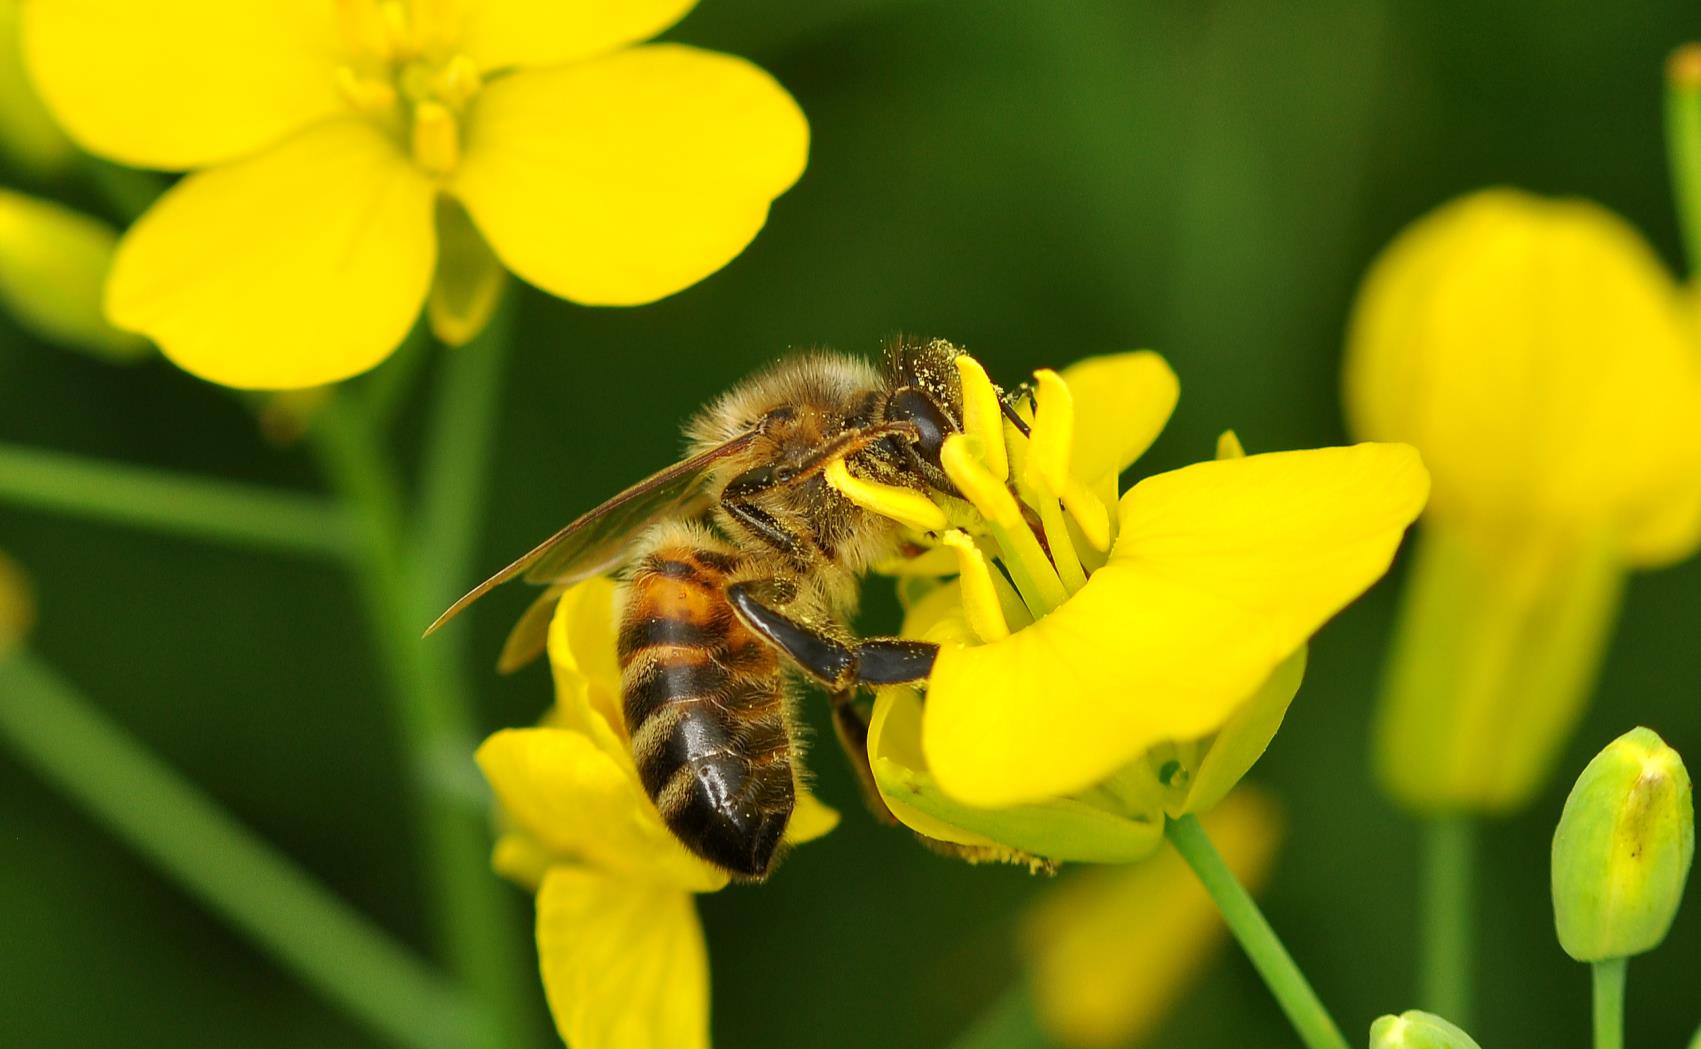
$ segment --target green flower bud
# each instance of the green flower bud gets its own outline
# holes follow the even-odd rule
[[[101,222],[47,200],[0,189],[0,304],[24,326],[51,341],[113,360],[133,359],[146,352],[147,344],[140,336],[116,329],[106,320],[102,308],[103,289],[118,239],[118,232]]]
[[[1477,1042],[1461,1029],[1438,1016],[1417,1010],[1410,1010],[1398,1016],[1386,1015],[1376,1020],[1370,1028],[1370,1049],[1480,1049]]]
[[[1639,727],[1613,741],[1586,766],[1566,802],[1552,846],[1552,889],[1557,935],[1564,950],[1579,962],[1593,962],[1643,953],[1658,945],[1666,935],[1679,905],[1693,855],[1694,819],[1691,781],[1679,755],[1650,730]]]

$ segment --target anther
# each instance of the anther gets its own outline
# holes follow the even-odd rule
[[[458,123],[453,113],[442,103],[427,100],[415,105],[412,133],[412,152],[417,164],[433,174],[444,175],[450,173],[457,167],[460,159],[460,149]]]

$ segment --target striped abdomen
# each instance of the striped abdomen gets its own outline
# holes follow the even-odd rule
[[[618,641],[625,718],[642,783],[669,827],[693,852],[735,874],[756,879],[765,876],[789,820],[795,800],[784,682],[776,654],[738,621],[724,594],[727,574],[736,566],[737,557],[707,535],[660,542],[638,561],[627,588]]]

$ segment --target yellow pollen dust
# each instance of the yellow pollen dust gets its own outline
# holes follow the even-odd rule
[[[335,73],[339,92],[352,109],[372,119],[402,146],[422,169],[440,177],[457,168],[461,155],[461,126],[464,113],[483,84],[476,63],[453,48],[452,20],[434,0],[337,0],[338,15],[349,58]]]

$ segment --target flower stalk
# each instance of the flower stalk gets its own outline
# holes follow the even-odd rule
[[[1308,1049],[1347,1049],[1347,1041],[1246,889],[1239,883],[1194,816],[1187,815],[1166,822],[1165,835],[1205,886],[1233,934]]]
[[[1628,958],[1620,957],[1596,962],[1592,965],[1593,1003],[1593,1049],[1623,1049],[1623,1017]]]
[[[94,819],[315,990],[403,1049],[468,1049],[493,1042],[487,1016],[468,1001],[465,994],[250,831],[108,719],[34,654],[20,649],[0,659],[0,735],[18,757],[70,797]]]
[[[524,990],[532,984],[511,947],[517,941],[503,888],[489,873],[489,837],[484,796],[470,760],[478,730],[462,660],[447,649],[421,645],[419,636],[450,574],[462,570],[474,536],[470,518],[482,505],[475,492],[488,444],[507,325],[498,323],[476,344],[457,351],[443,379],[440,403],[453,403],[459,411],[438,410],[428,442],[428,484],[419,543],[409,543],[402,493],[362,399],[338,396],[324,411],[313,433],[324,471],[356,522],[357,546],[354,569],[393,695],[398,729],[414,765],[423,842],[431,869],[439,938],[452,970],[498,1021],[488,1049],[528,1044],[531,1025]]]
[[[1421,932],[1419,943],[1420,1002],[1428,1010],[1467,1025],[1473,979],[1473,918],[1475,906],[1475,876],[1478,830],[1473,817],[1461,814],[1431,817],[1424,826],[1422,848]]]

